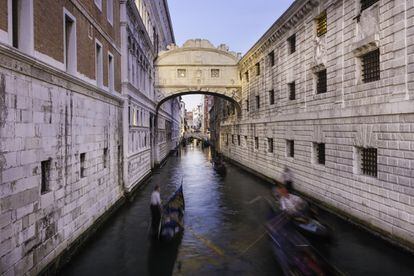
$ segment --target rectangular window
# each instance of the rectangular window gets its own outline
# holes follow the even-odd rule
[[[229,134],[226,134],[226,145],[228,145],[229,141]]]
[[[315,160],[318,164],[325,165],[325,144],[323,143],[314,143],[315,156]]]
[[[211,78],[219,78],[220,74],[220,70],[218,69],[211,69]]]
[[[232,143],[234,146],[235,142],[234,135],[232,135]]]
[[[255,149],[258,150],[259,148],[259,138],[257,137],[256,136],[254,142],[255,140]]]
[[[380,80],[380,55],[379,48],[375,50],[370,52],[366,54],[361,57],[362,73],[363,74],[362,78],[364,83],[372,82],[375,81]]]
[[[268,54],[270,66],[273,67],[275,64],[275,58],[274,51],[273,51]]]
[[[245,147],[248,147],[248,136],[244,136],[244,143]]]
[[[274,96],[274,91],[273,89],[269,91],[269,104],[272,105],[274,104],[274,99],[275,101]]]
[[[113,92],[114,90],[114,60],[113,62],[114,57],[110,54],[108,54],[108,87],[110,92]]]
[[[186,76],[186,69],[177,69],[177,74],[178,78],[185,78]]]
[[[295,52],[296,50],[296,34],[293,34],[292,36],[287,39],[289,50],[289,54],[291,54]]]
[[[317,36],[319,37],[325,35],[327,32],[327,15],[326,11],[325,11],[320,14],[320,15],[316,20],[316,26]]]
[[[12,43],[13,47],[18,48],[19,46],[19,12],[20,8],[19,7],[21,3],[20,4],[20,0],[14,0],[10,3],[12,4]]]
[[[103,86],[103,61],[102,46],[98,43],[96,43],[96,54],[95,58],[96,74],[96,80],[98,88]]]
[[[245,78],[246,82],[249,82],[249,71],[246,71],[245,74]]]
[[[294,155],[294,140],[287,140],[286,143],[286,151],[287,157],[292,157],[293,159]]]
[[[374,177],[377,177],[377,149],[375,148],[362,148],[360,149],[361,157],[361,170],[362,174]]]
[[[80,156],[80,177],[83,178],[86,176],[86,169],[85,165],[86,161],[86,153],[81,153]]]
[[[295,100],[296,98],[296,91],[295,82],[292,82],[288,84],[289,92],[289,100]]]
[[[361,0],[361,12],[366,9],[373,5],[374,4],[380,0]]]
[[[256,97],[255,95],[256,101],[256,108],[259,109],[260,109],[260,97],[258,94]]]
[[[317,75],[317,94],[327,93],[327,70],[325,69],[316,73]]]
[[[256,69],[256,76],[259,76],[260,74],[260,63],[256,63],[255,67]]]
[[[102,0],[94,0],[94,2],[97,7],[101,12],[102,10]]]
[[[104,148],[103,153],[103,168],[107,168],[108,160],[108,148]]]
[[[246,100],[246,109],[248,113],[249,111],[249,100]]]
[[[74,20],[66,14],[65,15],[65,28],[64,32],[65,44],[64,55],[65,53],[65,59],[66,71],[72,74],[73,74],[77,71],[76,64],[76,29]]]
[[[242,145],[241,144],[241,139],[240,135],[237,135],[238,146]]]
[[[41,194],[43,194],[49,191],[50,189],[50,175],[51,165],[51,161],[50,159],[41,162]]]
[[[268,151],[269,153],[273,153],[273,138],[268,138]]]
[[[112,26],[113,22],[113,0],[107,0],[107,19],[108,21]]]

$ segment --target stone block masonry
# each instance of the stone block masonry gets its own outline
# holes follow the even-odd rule
[[[275,23],[241,60],[239,66],[242,83],[242,113],[221,119],[219,147],[227,157],[265,176],[280,181],[283,170],[286,166],[293,170],[296,189],[396,241],[414,249],[414,113],[412,64],[413,60],[413,42],[412,37],[414,6],[407,1],[365,1],[370,7],[362,8],[361,1],[315,1],[297,0]],[[239,145],[230,141],[237,136],[244,137]],[[217,110],[215,115],[220,116],[222,110]]]
[[[55,258],[70,244],[123,196],[123,189],[119,174],[121,165],[119,147],[122,143],[120,102],[112,98],[106,98],[90,90],[86,95],[81,91],[37,79],[36,75],[28,76],[0,67],[0,129],[1,133],[0,170],[0,274],[9,275],[36,274],[47,264]]]

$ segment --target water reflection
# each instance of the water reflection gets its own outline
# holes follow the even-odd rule
[[[210,161],[211,156],[208,151],[194,145],[190,145],[182,150],[180,157],[171,157],[161,170],[157,171],[146,186],[141,190],[133,201],[120,209],[71,262],[62,272],[63,275],[229,275],[237,274],[246,275],[283,275],[280,266],[274,258],[270,243],[266,236],[264,226],[269,214],[269,203],[262,199],[270,196],[270,187],[264,182],[239,168],[227,165],[227,176],[221,177],[215,172]],[[334,228],[336,238],[332,244],[316,244],[316,247],[327,255],[329,260],[344,272],[354,275],[380,275],[384,272],[399,275],[410,275],[413,270],[412,256],[390,246],[382,241],[331,215],[322,212],[321,216]],[[155,184],[161,185],[161,196],[164,202],[180,186],[182,177],[186,208],[184,220],[185,228],[182,239],[169,244],[161,244],[148,238],[148,231],[150,219],[149,203],[151,191]]]

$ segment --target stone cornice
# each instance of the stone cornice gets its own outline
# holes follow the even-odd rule
[[[276,21],[242,58],[239,63],[240,68],[244,71],[245,69],[250,67],[273,43],[282,37],[285,33],[291,29],[310,12],[313,8],[319,4],[319,0],[296,0],[281,17],[279,17]]]
[[[0,43],[0,66],[9,70],[15,71],[16,73],[28,76],[75,92],[99,100],[107,102],[112,101],[112,105],[115,101],[121,105],[124,100],[120,94],[110,93],[103,90],[82,80],[63,71],[57,69],[29,56],[22,53],[10,47]]]

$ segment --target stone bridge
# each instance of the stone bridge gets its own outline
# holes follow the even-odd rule
[[[183,134],[183,138],[191,138],[191,137],[201,140],[208,140],[209,138],[210,137],[206,134],[199,132],[186,132]]]
[[[157,110],[166,101],[173,97],[189,94],[208,94],[218,96],[226,99],[234,103],[239,114],[240,114],[241,98],[241,83],[238,71],[238,63],[241,57],[240,54],[229,51],[228,47],[223,44],[215,48],[208,40],[196,39],[194,40],[189,40],[181,47],[170,45],[167,51],[160,52],[155,64],[156,70],[156,81],[155,88],[158,93],[158,101]]]

